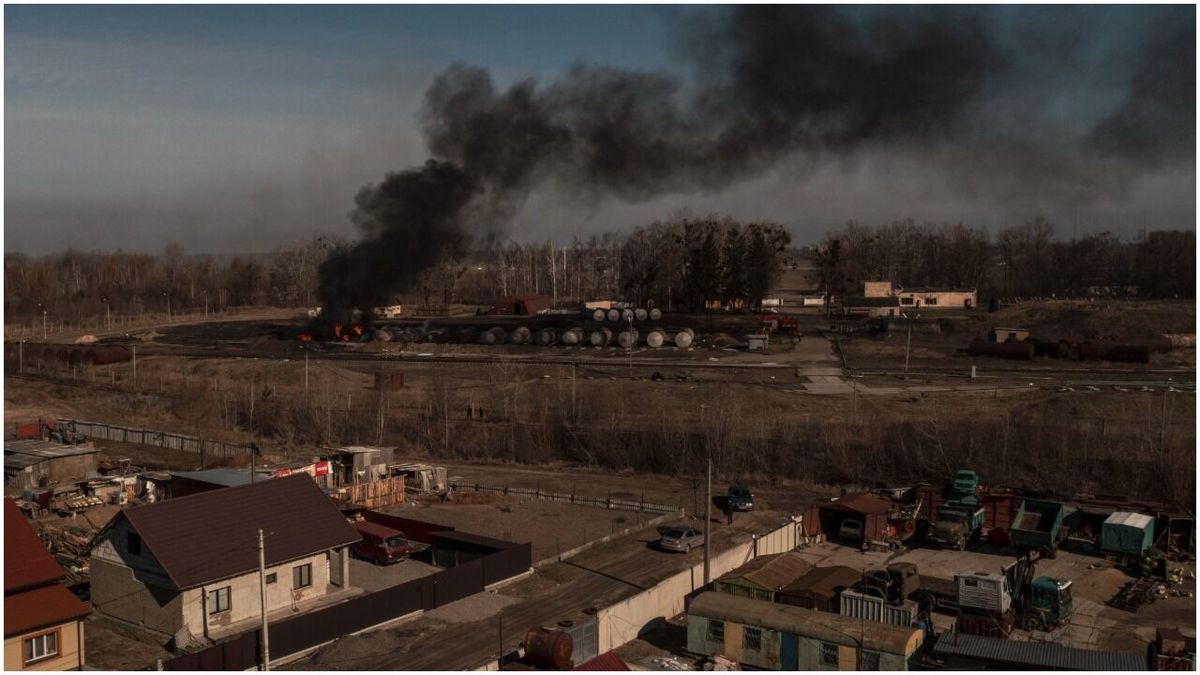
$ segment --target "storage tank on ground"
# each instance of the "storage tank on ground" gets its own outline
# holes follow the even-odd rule
[[[693,344],[695,337],[694,331],[690,328],[681,328],[675,335],[674,340],[676,346],[680,348],[688,348]]]
[[[591,332],[590,337],[591,346],[604,347],[608,345],[612,338],[612,333],[611,329],[604,327]]]

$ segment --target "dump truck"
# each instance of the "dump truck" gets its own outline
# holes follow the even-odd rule
[[[1009,539],[1020,556],[1030,552],[1037,552],[1040,556],[1052,559],[1056,557],[1059,545],[1066,537],[1068,532],[1064,525],[1065,507],[1060,503],[1030,499],[1023,499],[1009,530]]]
[[[958,502],[968,498],[977,498],[977,494],[979,483],[979,479],[977,473],[972,470],[963,469],[956,472],[955,476],[947,494],[947,500],[951,502]]]
[[[932,543],[964,550],[968,541],[978,539],[981,534],[985,516],[985,510],[979,503],[978,497],[973,495],[958,501],[948,502],[939,508],[936,519],[929,529],[928,540]]]

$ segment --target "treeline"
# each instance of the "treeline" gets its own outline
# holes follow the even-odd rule
[[[732,219],[682,217],[638,227],[626,235],[607,233],[573,241],[570,246],[489,242],[476,254],[485,274],[475,276],[473,282],[460,291],[483,302],[493,288],[502,295],[532,293],[546,294],[558,302],[594,299],[625,299],[643,306],[652,305],[669,309],[701,310],[707,301],[747,307],[759,306],[777,284],[791,237],[782,226],[771,223],[742,223]]]
[[[325,239],[314,239],[298,246],[278,249],[267,256],[236,256],[222,265],[210,256],[188,256],[179,244],[168,245],[161,255],[118,252],[102,253],[69,250],[63,253],[34,258],[13,252],[5,256],[5,310],[8,321],[40,317],[44,312],[52,318],[103,317],[108,311],[114,316],[136,317],[143,314],[185,313],[257,305],[296,306],[311,304],[317,267],[329,246]]]
[[[820,277],[834,295],[861,293],[863,280],[892,280],[906,286],[978,288],[982,297],[1085,296],[1091,286],[1125,287],[1137,285],[1141,298],[1195,297],[1195,231],[1154,231],[1127,242],[1110,232],[1092,233],[1066,240],[1059,237],[1053,224],[1041,217],[1025,223],[1004,228],[993,235],[983,228],[956,224],[915,224],[911,219],[875,226],[852,223],[826,236],[815,252]]]

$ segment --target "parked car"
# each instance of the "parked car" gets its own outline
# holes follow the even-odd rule
[[[842,523],[839,529],[839,538],[845,541],[849,541],[857,543],[861,542],[863,538],[863,522],[857,519],[847,518]]]
[[[735,484],[729,487],[728,494],[728,499],[730,507],[735,511],[752,511],[754,507],[753,496],[751,492],[745,485]]]
[[[413,548],[403,532],[375,523],[364,521],[360,521],[352,524],[361,536],[360,541],[351,545],[351,552],[358,557],[371,561],[379,565],[386,565],[406,560]]]
[[[663,532],[658,546],[666,551],[689,552],[692,548],[704,545],[704,535],[702,531],[693,528],[683,527],[674,527]]]

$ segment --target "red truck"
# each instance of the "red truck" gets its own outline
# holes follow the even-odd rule
[[[761,315],[757,317],[760,331],[772,334],[789,334],[794,335],[798,333],[798,324],[796,318],[776,315]]]
[[[413,548],[403,532],[375,523],[364,521],[359,521],[352,524],[361,536],[361,540],[351,546],[351,551],[359,557],[373,562],[379,565],[387,565],[407,559]]]

